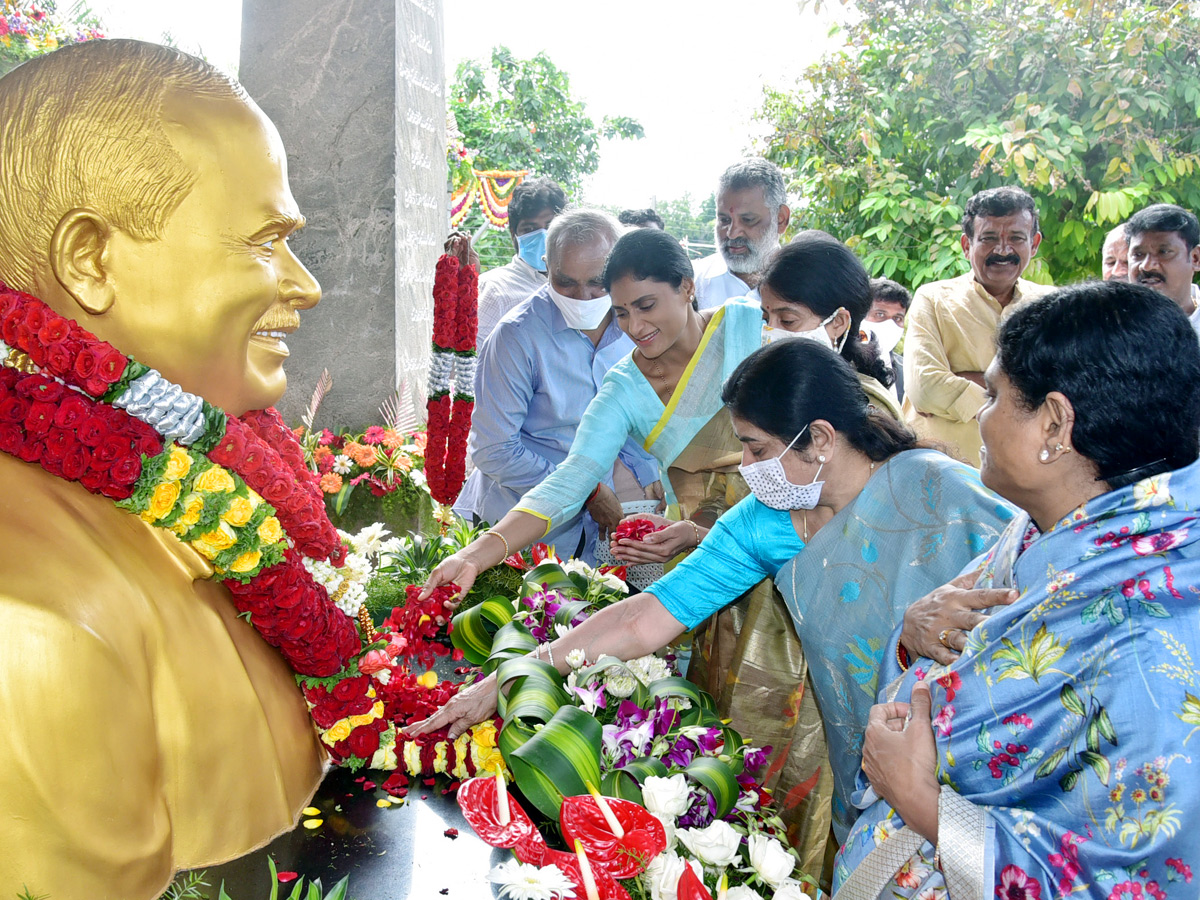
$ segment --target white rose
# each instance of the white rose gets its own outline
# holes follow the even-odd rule
[[[761,895],[747,886],[743,885],[738,885],[729,889],[726,896],[727,900],[763,900]]]
[[[679,832],[679,838],[689,851],[707,865],[720,868],[728,866],[738,859],[740,851],[740,836],[730,825],[718,819],[703,829],[687,829]]]
[[[803,889],[801,882],[789,878],[779,885],[777,889],[773,895],[772,900],[813,900]]]
[[[690,802],[690,793],[686,777],[680,773],[668,777],[648,776],[642,784],[643,804],[648,811],[666,817],[676,817],[686,812]]]
[[[666,842],[664,851],[674,851],[678,843],[677,836],[677,832],[673,816],[667,816],[652,813],[662,826],[664,830]]]
[[[605,686],[608,693],[612,696],[621,699],[630,697],[634,692],[638,684],[636,678],[619,669],[608,669],[605,673]]]
[[[777,887],[792,874],[796,860],[778,840],[759,834],[749,836],[749,853],[751,865],[758,876],[773,887]]]
[[[677,900],[678,883],[686,865],[690,865],[698,877],[703,879],[703,867],[694,860],[685,860],[673,852],[664,852],[655,857],[650,863],[643,875],[643,883],[650,891],[652,900]]]

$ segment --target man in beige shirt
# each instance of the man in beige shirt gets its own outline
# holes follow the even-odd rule
[[[1051,290],[1020,278],[1041,242],[1034,199],[1019,187],[1007,186],[979,192],[967,202],[963,220],[962,248],[972,270],[959,277],[925,285],[917,291],[908,314],[904,351],[904,418],[922,437],[946,442],[962,459],[979,466],[981,442],[976,416],[985,401],[983,372],[994,357],[994,343],[999,323],[1008,308]]]

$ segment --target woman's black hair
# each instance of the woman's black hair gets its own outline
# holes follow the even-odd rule
[[[673,236],[657,229],[641,228],[627,232],[615,244],[608,258],[603,276],[605,290],[610,292],[613,283],[627,276],[639,281],[648,279],[666,283],[678,291],[685,278],[694,280],[694,271],[687,253]]]
[[[1098,479],[1115,489],[1161,472],[1174,470],[1194,462],[1200,454],[1200,343],[1186,315],[1166,296],[1140,285],[1113,281],[1085,283],[1062,288],[1014,310],[998,331],[996,364],[1016,390],[1022,405],[1031,410],[1039,408],[1050,391],[1062,392],[1071,402],[1075,415],[1071,441],[1073,449],[1097,465]]]
[[[733,414],[788,444],[807,425],[820,418],[826,421],[856,449],[875,461],[881,461],[894,454],[921,446],[915,434],[889,414],[872,407],[855,371],[846,360],[828,348],[808,340],[789,340],[774,343],[755,351],[738,365],[726,381],[722,391],[722,401]],[[811,444],[811,431],[805,431],[792,447],[798,450]]]
[[[859,341],[860,326],[871,305],[870,279],[864,266],[847,246],[825,232],[813,229],[802,232],[770,257],[761,280],[775,295],[787,302],[804,306],[824,320],[840,307],[849,311],[851,320],[841,353],[859,372],[873,377],[886,387],[893,383],[895,377],[880,356],[877,344]]]

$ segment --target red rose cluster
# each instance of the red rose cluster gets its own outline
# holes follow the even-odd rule
[[[629,539],[640,542],[649,534],[662,530],[667,526],[656,525],[650,520],[642,518],[635,518],[619,524],[613,533],[613,540]]]
[[[415,658],[419,664],[427,668],[433,665],[435,657],[453,654],[455,659],[461,659],[461,652],[438,641],[442,626],[446,626],[445,634],[449,634],[450,628],[444,602],[462,593],[457,585],[451,583],[438,588],[424,601],[417,600],[421,588],[412,584],[406,587],[406,605],[393,608],[391,615],[379,626],[381,631],[394,633],[399,636],[397,642],[402,655]]]
[[[225,436],[208,455],[211,460],[236,472],[254,490],[273,506],[283,528],[301,552],[313,559],[328,559],[336,566],[345,560],[346,550],[325,511],[324,500],[316,479],[305,463],[303,451],[291,430],[285,426],[276,410],[272,409],[247,412],[240,420],[227,416]]]
[[[315,723],[324,730],[341,720],[353,716],[363,716],[370,712],[379,698],[370,695],[371,688],[378,688],[378,684],[368,674],[341,680],[331,688],[316,686],[304,688],[304,695],[310,706],[310,713]],[[353,757],[369,762],[380,746],[380,735],[390,727],[389,719],[385,716],[352,728],[346,738],[326,746],[335,762],[340,764]]]
[[[110,407],[92,400],[45,376],[25,374],[16,369],[2,368],[0,372],[0,451],[39,465],[51,474],[69,481],[78,481],[88,490],[115,500],[128,499],[142,470],[142,455],[153,456],[163,451],[161,438],[151,427]]]
[[[340,671],[352,657],[362,649],[355,621],[330,602],[326,590],[312,580],[296,550],[288,550],[284,561],[266,569],[245,585],[231,578],[223,582],[232,594],[239,612],[250,613],[250,622],[268,643],[278,648],[298,674],[316,677],[329,677]]]
[[[72,320],[59,316],[43,303],[30,295],[4,289],[0,285],[0,335],[5,343],[27,354],[34,364],[60,380],[83,390],[93,397],[100,398],[121,379],[129,362],[128,358],[107,343],[100,341]]]

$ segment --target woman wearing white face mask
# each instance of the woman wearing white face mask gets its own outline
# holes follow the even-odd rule
[[[823,231],[809,230],[801,233],[771,257],[758,287],[764,320],[762,339],[764,345],[787,339],[810,339],[837,352],[857,370],[865,390],[875,404],[900,419],[900,410],[895,397],[887,388],[894,382],[893,374],[875,347],[859,339],[860,328],[871,305],[870,282],[866,270],[848,247]]]
[[[919,444],[911,430],[871,406],[854,372],[829,350],[809,341],[789,341],[757,351],[734,370],[721,394],[744,448],[742,469],[756,491],[720,518],[700,548],[645,591],[596,615],[551,645],[548,654],[562,668],[568,651],[581,647],[589,660],[608,653],[626,660],[657,649],[731,602],[763,577],[775,578],[809,660],[810,682],[821,711],[835,788],[832,815],[834,833],[843,838],[854,815],[847,796],[856,771],[882,649],[908,603],[950,580],[995,539],[1013,513],[1007,504],[981,486],[976,470]],[[451,726],[452,736],[492,713],[496,687],[491,677],[462,694],[423,727]],[[763,718],[786,719],[788,709],[760,709]],[[780,808],[795,800],[777,792]],[[778,668],[787,670],[793,661],[777,660]]]

